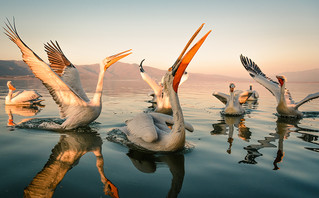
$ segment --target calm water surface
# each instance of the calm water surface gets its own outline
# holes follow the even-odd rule
[[[136,113],[147,110],[149,105],[147,93],[151,91],[146,85],[141,89],[134,86],[134,82],[119,81],[115,83],[105,82],[102,113],[95,123],[76,132],[57,132],[35,129],[20,129],[7,126],[8,114],[12,113],[14,122],[18,123],[25,118],[58,118],[58,109],[48,92],[38,80],[13,81],[18,90],[36,88],[44,97],[43,107],[36,109],[9,108],[4,106],[4,98],[7,94],[6,81],[0,79],[0,183],[0,197],[23,197],[24,192],[29,194],[40,193],[55,197],[108,197],[105,193],[106,180],[117,191],[120,197],[269,197],[319,197],[319,191],[319,143],[318,138],[319,132],[319,101],[313,101],[302,106],[299,110],[307,112],[307,117],[300,120],[278,119],[275,115],[275,98],[265,89],[257,84],[253,85],[260,95],[258,104],[245,104],[247,114],[237,118],[224,118],[220,115],[223,105],[211,95],[213,91],[227,92],[229,82],[201,83],[193,83],[187,82],[180,87],[179,94],[185,120],[193,124],[195,131],[191,133],[187,132],[186,140],[193,144],[194,148],[186,152],[171,154],[148,154],[131,150],[119,144],[106,140],[107,133],[114,128],[124,126],[125,120],[132,118]],[[319,83],[296,84],[288,82],[288,86],[296,102],[310,93],[319,91]],[[249,83],[237,83],[237,89],[248,90]]]

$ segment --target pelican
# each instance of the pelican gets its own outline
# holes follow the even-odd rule
[[[58,106],[60,111],[60,117],[66,120],[61,124],[61,128],[67,130],[76,128],[81,126],[85,126],[95,120],[100,115],[102,106],[101,102],[103,83],[103,78],[106,70],[113,64],[119,60],[129,55],[129,50],[120,53],[103,59],[100,64],[100,71],[96,91],[92,99],[90,101],[83,90],[77,70],[74,65],[65,57],[57,42],[55,46],[54,43],[46,45],[45,47],[48,54],[51,65],[47,64],[28,47],[21,39],[17,31],[14,22],[13,27],[8,19],[8,24],[6,24],[5,33],[9,38],[12,41],[19,47],[22,53],[23,61],[26,62],[36,77],[40,79],[45,87],[46,87]]]
[[[135,146],[141,149],[156,152],[170,152],[183,149],[185,145],[185,128],[190,131],[194,130],[192,126],[185,123],[177,92],[180,80],[186,68],[211,31],[208,32],[185,54],[188,47],[202,28],[204,24],[202,24],[198,30],[194,34],[174,64],[169,69],[164,76],[163,83],[163,93],[167,95],[170,101],[173,113],[172,116],[164,114],[152,112],[150,113],[140,113],[132,119],[127,121],[125,127],[120,128],[121,131],[126,134],[127,139]],[[169,128],[169,124],[172,124],[171,129]]]
[[[249,88],[249,92],[250,90],[252,92],[251,96],[246,100],[248,101],[254,101],[258,100],[259,96],[258,92],[252,89],[252,84],[250,84]]]
[[[172,113],[171,105],[168,96],[163,91],[163,82],[164,76],[161,81],[161,82],[158,83],[146,73],[142,65],[142,64],[145,59],[143,59],[139,66],[140,70],[140,74],[143,80],[153,89],[153,93],[148,94],[153,97],[152,101],[151,101],[155,107],[155,112],[170,114]],[[185,71],[183,74],[179,84],[179,86],[188,79],[189,74]]]
[[[8,94],[5,98],[5,104],[8,105],[19,105],[28,106],[38,104],[44,100],[40,98],[42,97],[37,91],[33,90],[24,90],[21,92],[22,91],[12,92],[16,90],[17,89],[13,86],[11,81],[7,81],[7,86],[9,90]]]
[[[235,85],[234,83],[230,83],[229,87],[230,89],[230,95],[224,93],[218,92],[214,92],[213,95],[223,103],[226,105],[224,109],[221,113],[224,115],[229,116],[237,116],[242,115],[246,112],[245,111],[242,106],[243,103],[245,103],[252,93],[253,92],[247,91],[243,91],[237,90],[239,91],[234,91],[235,87]]]
[[[275,97],[277,101],[277,108],[276,108],[278,115],[284,117],[290,117],[301,118],[304,114],[298,110],[300,106],[309,101],[319,97],[319,92],[310,94],[300,101],[298,102],[294,102],[288,89],[286,89],[286,83],[287,81],[284,75],[277,75],[278,82],[274,81],[265,75],[257,65],[250,59],[242,55],[241,54],[240,58],[243,65],[253,79],[262,85],[272,93]]]

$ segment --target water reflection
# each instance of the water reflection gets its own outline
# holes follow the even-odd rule
[[[24,106],[6,105],[5,106],[5,111],[8,116],[8,121],[7,126],[14,126],[16,125],[13,120],[13,115],[17,115],[25,117],[31,117],[37,115],[44,107],[44,105],[40,105]]]
[[[281,168],[278,167],[278,163],[282,162],[285,154],[284,151],[284,140],[288,139],[290,132],[296,132],[302,135],[300,138],[307,142],[317,145],[319,144],[314,141],[318,140],[319,131],[311,129],[300,127],[298,126],[300,119],[294,119],[278,117],[276,124],[276,133],[270,133],[269,136],[264,137],[264,140],[258,140],[259,144],[252,144],[244,148],[247,150],[247,154],[243,160],[238,163],[257,164],[256,158],[263,155],[258,151],[263,148],[277,148],[277,151],[275,159],[273,162],[274,167],[273,170],[277,170]],[[318,151],[318,149],[316,148],[305,148],[314,151]],[[276,142],[278,139],[277,146],[270,142]]]
[[[117,188],[106,178],[104,171],[104,161],[103,156],[101,152],[102,147],[102,140],[98,133],[91,131],[85,132],[76,132],[68,133],[61,135],[59,141],[52,150],[52,152],[47,162],[44,166],[42,170],[36,175],[28,186],[24,190],[24,197],[52,197],[57,186],[62,180],[68,171],[78,164],[81,157],[87,153],[92,152],[96,157],[96,166],[100,175],[100,179],[104,186],[104,193],[112,197],[119,197]]]
[[[171,198],[172,197],[177,197],[182,187],[185,173],[184,162],[184,156],[182,153],[178,153],[163,155],[156,155],[139,151],[134,150],[130,150],[127,155],[128,155],[134,166],[140,171],[146,173],[154,173],[156,170],[157,166],[161,163],[163,163],[167,165],[172,175],[172,178],[171,187],[167,195],[167,197]]]
[[[245,121],[244,116],[235,116],[237,117],[229,116],[222,116],[222,118],[218,123],[212,124],[213,128],[213,131],[211,131],[211,135],[227,135],[227,130],[228,132],[228,137],[227,141],[229,144],[229,146],[227,150],[227,153],[231,154],[231,149],[233,142],[233,135],[235,128],[235,126],[238,130],[238,137],[243,140],[249,142],[251,134],[251,133],[248,127],[246,127],[244,121]]]

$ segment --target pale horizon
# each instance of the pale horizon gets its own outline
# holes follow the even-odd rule
[[[3,28],[7,17],[12,23],[12,17],[15,17],[17,30],[23,41],[38,55],[47,63],[47,58],[43,44],[51,40],[57,40],[68,59],[75,65],[82,65],[99,63],[104,57],[132,48],[133,54],[120,61],[132,64],[138,64],[143,58],[145,65],[164,70],[172,65],[192,35],[201,24],[206,23],[193,44],[207,32],[213,30],[188,67],[188,72],[243,77],[248,76],[239,59],[240,53],[250,58],[261,67],[262,71],[268,75],[274,75],[278,73],[301,71],[319,68],[319,22],[319,1],[272,1],[258,2],[249,0],[241,1],[163,1],[159,2],[147,1],[59,1],[45,2],[36,0],[31,2],[19,1],[9,1],[0,7]],[[0,60],[22,60],[21,53],[17,46],[8,39],[3,33],[0,37],[0,45],[1,49]]]

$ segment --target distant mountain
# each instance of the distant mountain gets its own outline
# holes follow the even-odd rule
[[[139,68],[137,64],[132,64],[117,62],[111,67],[106,71],[105,78],[106,81],[110,80],[129,81],[138,81],[142,82],[139,72]],[[26,64],[22,61],[0,60],[0,77],[6,77],[8,78],[12,77],[33,76],[32,72]],[[289,82],[319,82],[319,69],[314,69],[312,70],[308,70],[297,72],[286,72],[281,74],[286,76]],[[246,81],[251,80],[248,75],[244,78],[236,78],[228,76],[209,74],[205,74],[191,73],[188,81],[192,82],[193,81],[209,82],[214,81]],[[99,72],[99,64],[93,64],[91,65],[81,65],[77,66],[82,80],[84,84],[89,84],[93,83],[95,86]],[[149,75],[159,82],[166,71],[147,66],[144,66],[144,68]]]
[[[311,69],[313,70],[308,70],[296,72],[285,72],[281,74],[287,76],[288,82],[319,82],[319,69]]]

